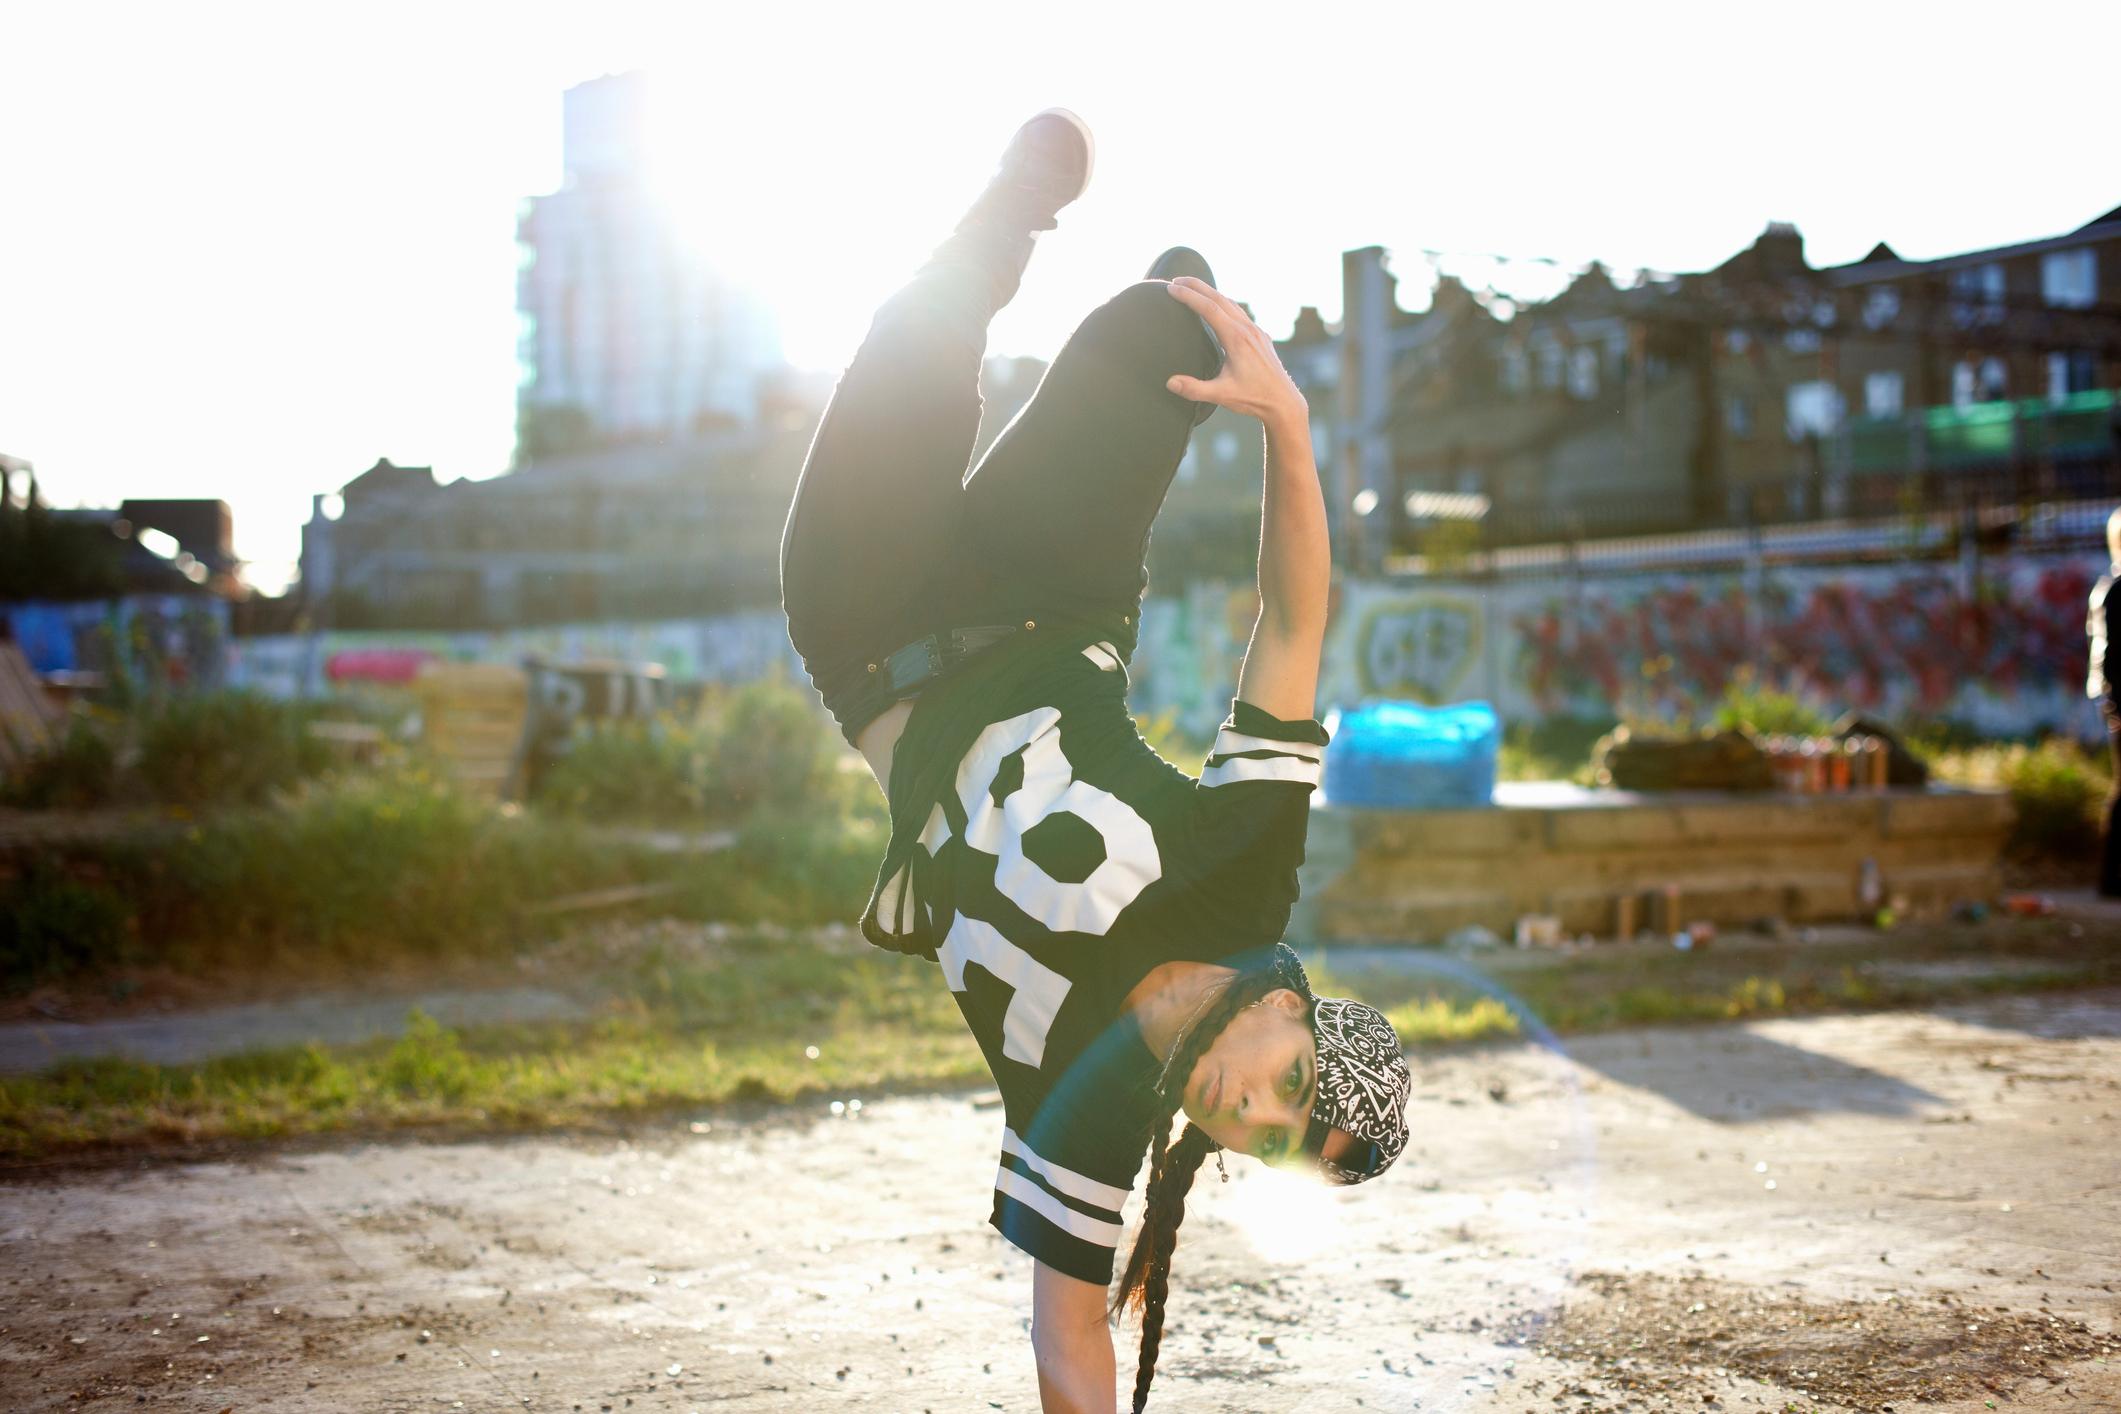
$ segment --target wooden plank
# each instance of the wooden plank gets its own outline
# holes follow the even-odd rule
[[[1442,854],[1484,856],[1520,854],[1524,851],[1545,848],[1545,813],[1491,808],[1421,812],[1341,808],[1336,812],[1346,817],[1355,848],[1366,853],[1404,853],[1427,859]]]
[[[2015,820],[2015,808],[2006,791],[1956,790],[1917,794],[1896,794],[1887,801],[1883,832],[1891,837],[1902,838],[1955,834],[1982,834],[1998,831],[2007,833]]]
[[[16,764],[47,749],[53,740],[53,729],[63,712],[46,692],[17,644],[0,642],[0,764]]]

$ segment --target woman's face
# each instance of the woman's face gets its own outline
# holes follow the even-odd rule
[[[1237,1014],[1195,1064],[1185,1086],[1182,1107],[1187,1117],[1227,1150],[1278,1163],[1295,1155],[1302,1145],[1316,1092],[1316,1051],[1303,997],[1291,989],[1278,989]]]

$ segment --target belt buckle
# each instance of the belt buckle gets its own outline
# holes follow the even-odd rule
[[[937,635],[931,634],[906,645],[892,654],[887,663],[891,690],[896,693],[918,685],[939,673],[943,667],[942,654]]]

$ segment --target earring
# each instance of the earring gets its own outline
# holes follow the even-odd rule
[[[1230,1180],[1225,1164],[1224,1150],[1218,1147],[1215,1153],[1215,1157],[1221,1182],[1226,1183]]]

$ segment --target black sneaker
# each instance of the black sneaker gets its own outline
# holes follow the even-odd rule
[[[1168,281],[1181,276],[1192,277],[1213,287],[1215,283],[1212,271],[1207,261],[1196,251],[1188,247],[1178,246],[1166,250],[1153,261],[1144,278]]]
[[[1066,108],[1051,108],[1034,115],[1014,133],[985,192],[975,205],[974,214],[1032,230],[1054,229],[1056,213],[1079,197],[1087,187],[1094,163],[1094,140],[1084,119]]]
[[[1188,247],[1178,246],[1166,250],[1153,261],[1144,279],[1168,281],[1181,276],[1189,276],[1213,287],[1215,283],[1211,267],[1198,252]],[[1214,350],[1216,367],[1219,371],[1224,357],[1222,346],[1212,330],[1203,319],[1201,326]],[[1194,425],[1198,426],[1215,412],[1217,404],[1201,402],[1195,404]]]

